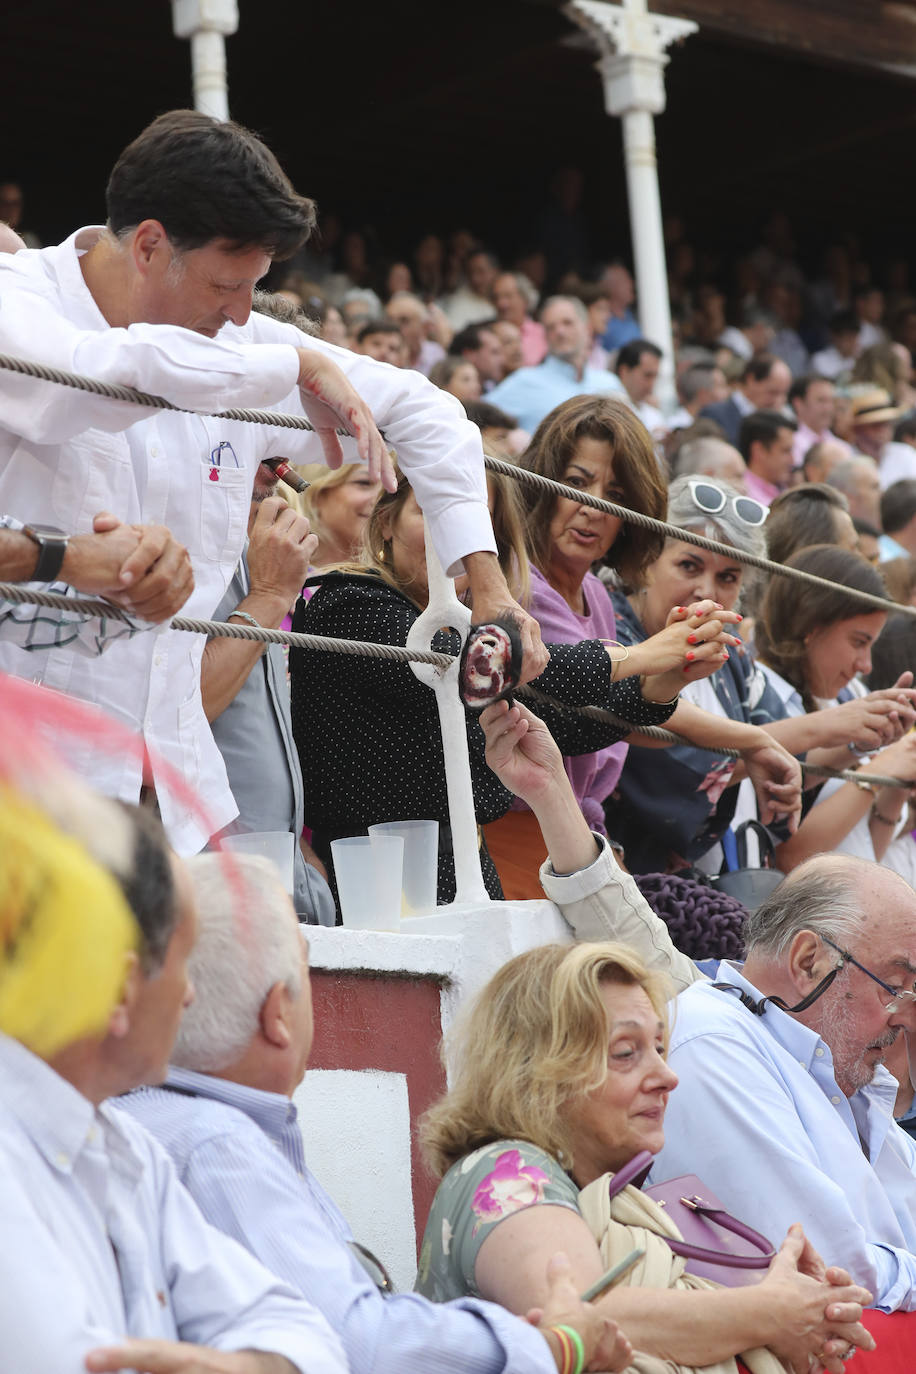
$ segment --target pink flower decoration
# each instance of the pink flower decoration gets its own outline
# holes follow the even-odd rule
[[[523,1166],[521,1153],[517,1150],[508,1150],[498,1156],[494,1169],[482,1179],[475,1191],[472,1201],[472,1211],[479,1219],[472,1230],[475,1235],[483,1222],[492,1222],[542,1201],[548,1177],[543,1171],[535,1166]]]

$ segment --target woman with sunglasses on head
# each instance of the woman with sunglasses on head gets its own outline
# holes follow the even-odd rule
[[[611,568],[634,588],[642,585],[646,569],[661,553],[663,536],[556,492],[525,485],[523,490],[528,509],[526,527],[532,586],[529,608],[549,641],[573,643],[597,634],[612,641],[620,638],[606,589],[592,570],[598,563]],[[584,395],[557,406],[540,424],[518,465],[589,495],[617,503],[634,512],[661,520],[666,510],[666,488],[648,432],[628,406],[613,397]],[[770,737],[741,720],[723,721],[685,702],[682,694],[669,726],[701,745],[721,744],[739,749],[762,792],[768,819],[798,805],[797,767]],[[686,626],[688,648],[681,667],[684,686],[698,677],[699,651],[714,630],[693,603],[701,604],[706,613],[735,622],[739,617],[725,609],[723,596],[705,590],[701,596],[671,596],[649,632],[614,650],[632,671],[644,672],[643,659],[659,636],[678,624]],[[487,839],[508,895],[521,898],[540,895],[536,874],[546,854],[540,832],[524,804],[519,802],[495,825],[487,828]],[[620,744],[565,763],[578,801],[593,828],[604,832],[603,802],[618,782],[628,746]],[[634,735],[629,743],[648,743]]]
[[[859,729],[851,731],[845,747],[818,759],[834,766],[899,778],[916,786],[916,735],[908,733],[916,718],[912,671],[902,671],[890,687],[869,693],[862,679],[872,671],[871,649],[884,627],[888,615],[854,597],[855,589],[878,597],[887,595],[880,574],[858,554],[824,545],[803,549],[785,564],[838,583],[832,590],[778,577],[772,579],[761,604],[757,628],[757,657],[771,687],[779,694],[789,717],[815,722],[854,713],[861,708],[892,706],[882,740],[887,745],[875,754],[876,740],[863,738]],[[837,850],[863,853],[881,863],[897,828],[909,793],[903,788],[834,781],[824,785],[797,832],[777,849],[777,865],[786,872],[814,853]]]
[[[678,746],[658,756],[631,750],[620,782],[605,808],[608,830],[623,846],[628,866],[640,873],[671,871],[688,863],[716,870],[722,858],[717,845],[730,825],[758,817],[752,789],[741,782],[741,773],[708,751]],[[730,648],[727,662],[709,679],[687,685],[681,698],[727,721],[757,726],[794,755],[817,749],[818,761],[846,767],[850,759],[845,747],[851,733],[878,745],[900,733],[893,712],[905,709],[893,693],[879,695],[815,717],[792,718],[781,695],[758,669],[746,645]],[[735,612],[751,570],[742,562],[670,537],[647,573],[645,586],[626,595],[621,591],[613,595],[620,641],[637,644],[653,633],[671,603],[707,596]],[[669,489],[668,523],[759,556],[765,556],[767,511],[763,505],[713,478],[681,477]],[[664,796],[667,803],[661,814],[657,797]]]

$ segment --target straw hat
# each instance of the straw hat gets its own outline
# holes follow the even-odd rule
[[[896,420],[904,413],[902,408],[895,406],[889,393],[881,388],[870,388],[860,392],[852,397],[852,420],[854,425],[864,425]]]

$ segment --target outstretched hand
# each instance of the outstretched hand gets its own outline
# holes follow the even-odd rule
[[[485,758],[488,765],[506,788],[533,806],[565,776],[561,754],[546,724],[523,706],[516,704],[510,708],[507,701],[501,700],[488,707],[480,714],[479,721],[486,738]]]
[[[353,387],[342,370],[327,356],[316,349],[298,348],[300,367],[298,381],[303,408],[322,444],[326,463],[332,470],[341,467],[344,455],[336,430],[341,427],[356,439],[360,457],[367,465],[371,480],[380,480],[387,491],[394,492],[398,485],[391,456],[369,408]]]

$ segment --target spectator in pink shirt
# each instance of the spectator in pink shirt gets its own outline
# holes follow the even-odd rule
[[[753,412],[742,421],[738,446],[748,468],[745,484],[747,494],[767,506],[788,486],[794,464],[793,447],[796,423],[780,412],[762,410]]]
[[[515,324],[520,329],[523,363],[525,367],[540,364],[547,352],[547,342],[543,326],[531,317],[531,312],[537,307],[538,293],[532,283],[521,273],[504,272],[497,277],[493,286],[493,302],[497,317]]]
[[[796,468],[801,465],[809,448],[815,444],[829,440],[840,442],[830,428],[833,421],[835,406],[835,388],[832,380],[813,374],[797,378],[791,385],[788,397],[789,404],[794,412],[798,423],[793,442],[793,457]]]

